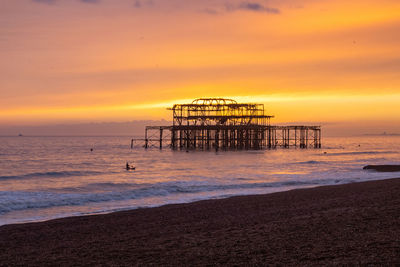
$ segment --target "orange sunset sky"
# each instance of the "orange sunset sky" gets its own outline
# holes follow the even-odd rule
[[[200,97],[230,97],[242,102],[265,102],[267,112],[276,116],[275,123],[298,122],[325,124],[343,123],[376,126],[379,130],[400,131],[400,0],[256,0],[252,1],[192,0],[0,0],[0,125],[30,125],[111,121],[117,122],[148,119],[169,119],[171,113],[165,109],[175,103],[187,102]]]

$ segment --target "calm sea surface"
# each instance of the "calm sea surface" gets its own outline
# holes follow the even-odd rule
[[[374,137],[323,138],[323,149],[283,149],[256,151],[197,151],[190,152],[152,149],[145,150],[139,147],[130,150],[130,139],[126,137],[0,137],[0,225],[32,221],[38,221],[69,216],[102,213],[120,210],[194,201],[204,199],[228,197],[228,196],[267,193],[292,189],[396,177],[400,177],[400,173],[380,173],[362,170],[363,166],[369,164],[400,164],[400,137],[392,136]],[[137,167],[135,171],[124,170],[126,161]]]

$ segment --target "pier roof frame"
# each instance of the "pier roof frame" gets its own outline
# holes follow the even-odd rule
[[[207,125],[259,125],[261,126],[270,124],[270,119],[275,116],[269,115],[265,115],[264,104],[248,103],[237,103],[235,100],[222,98],[200,98],[192,101],[192,103],[186,104],[176,104],[171,108],[168,109],[173,111],[173,119],[174,125],[194,125],[198,124]]]

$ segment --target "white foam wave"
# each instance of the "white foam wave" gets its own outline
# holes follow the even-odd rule
[[[289,187],[296,186],[296,187],[333,184],[341,183],[346,181],[335,179],[316,179],[308,181],[295,180],[280,182],[250,183],[228,184],[210,184],[202,182],[169,182],[154,184],[119,184],[107,183],[114,191],[95,193],[66,193],[44,192],[6,191],[0,192],[0,214],[18,210],[45,208],[60,206],[71,206],[84,205],[90,203],[126,200],[154,197],[166,196],[174,194],[196,193],[221,191],[221,195],[230,190],[246,190],[251,189]],[[90,183],[87,187],[93,187]]]

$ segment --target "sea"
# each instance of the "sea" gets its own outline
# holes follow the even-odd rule
[[[294,189],[400,177],[400,172],[386,173],[363,170],[363,166],[370,164],[400,164],[400,136],[383,136],[323,137],[321,149],[278,148],[269,150],[247,151],[175,151],[165,148],[161,150],[154,147],[147,150],[136,144],[131,150],[129,137],[32,137],[28,136],[10,137],[0,137],[0,225],[41,221],[63,217],[107,213],[116,211],[158,206],[175,203],[184,203],[207,199],[214,199],[240,195],[263,194]],[[128,171],[125,167],[127,162],[137,169]]]

